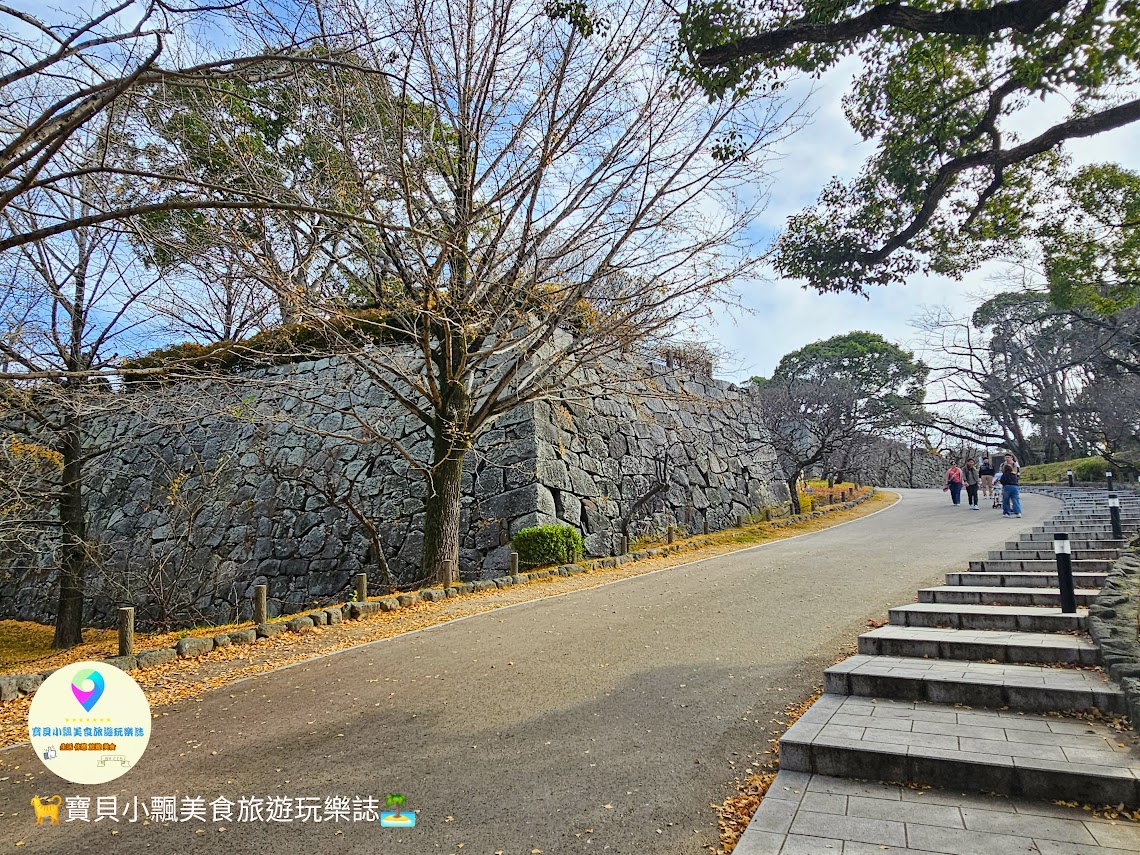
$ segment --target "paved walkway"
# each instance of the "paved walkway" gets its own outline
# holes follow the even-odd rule
[[[778,775],[747,833],[733,855],[885,855],[1056,855],[1131,855],[1140,850],[1140,835],[1135,824],[1098,819],[1085,811],[1053,805],[1045,801],[991,797],[968,792],[911,788],[906,786],[784,771]]]
[[[329,850],[344,853],[495,855],[626,853],[630,855],[705,855],[718,838],[711,803],[720,802],[779,731],[785,704],[802,699],[871,617],[884,618],[888,607],[1003,544],[1016,531],[1053,515],[1060,503],[1048,498],[1028,497],[1024,521],[954,507],[940,491],[907,491],[898,506],[854,523],[622,582],[488,613],[273,672],[162,711],[147,753],[137,768],[107,788],[67,788],[48,776],[24,746],[0,754],[0,848],[24,839],[22,852],[193,853],[273,853]],[[29,799],[54,792],[133,799],[167,795],[215,798],[404,794],[419,820],[415,830],[380,828],[374,823],[225,823],[136,824],[33,827]]]

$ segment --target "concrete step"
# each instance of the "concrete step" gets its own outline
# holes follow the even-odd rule
[[[1060,596],[1058,588],[1032,587],[1011,587],[949,585],[920,589],[918,593],[919,602],[930,603],[961,604],[988,604],[992,605],[1060,607]],[[1078,606],[1088,606],[1094,603],[1099,593],[1099,588],[1088,589],[1078,588],[1075,592],[1075,599]]]
[[[938,789],[786,771],[778,774],[733,852],[737,855],[840,855],[932,855],[936,852],[963,855],[1077,855],[1128,855],[1118,847],[1132,845],[1140,833],[1140,825],[1101,818],[1075,807],[1062,807],[1045,800],[971,791],[965,787]]]
[[[1055,561],[1055,555],[1051,544],[1037,548],[1011,548],[995,551],[990,551],[987,555],[987,560],[1012,560],[1016,561],[1035,560],[1044,560]],[[1104,560],[1113,561],[1119,557],[1119,551],[1111,549],[1072,548],[1072,560]]]
[[[924,784],[942,788],[997,793],[1050,800],[1073,800],[1085,803],[1140,806],[1140,753],[1135,732],[1118,733],[1105,725],[1067,718],[1001,711],[968,710],[949,705],[824,694],[780,740],[781,770],[866,779]],[[953,845],[944,851],[961,853],[1004,852],[1010,850],[982,848],[976,839],[964,847]],[[931,845],[932,850],[943,851],[943,846]]]
[[[827,669],[824,674],[824,691],[834,694],[951,704],[1029,712],[1072,711],[1086,712],[1097,709],[1110,714],[1127,714],[1127,705],[1122,690],[1098,670],[1031,665],[959,661],[857,654]]]
[[[1111,537],[1111,527],[1107,522],[1103,524],[1049,524],[1032,528],[1030,533],[1049,533],[1062,532],[1067,533],[1075,537],[1079,536],[1092,538],[1099,537]],[[1133,532],[1130,528],[1124,526],[1124,533],[1126,540]]]
[[[979,605],[951,605],[932,603],[915,603],[890,609],[888,613],[890,624],[900,626],[944,627],[961,629],[1032,632],[1071,632],[1087,630],[1087,610],[1079,607],[1077,615],[1063,614],[1055,608]]]
[[[997,561],[985,560],[969,562],[969,571],[992,572],[1008,572],[1012,571],[1027,572],[1056,572],[1056,559],[1047,560],[1009,561]],[[1106,560],[1072,560],[1072,572],[1106,572],[1111,569],[1113,562]]]
[[[1058,633],[1035,633],[964,630],[930,627],[907,627],[887,625],[861,635],[858,644],[859,653],[867,655],[985,661],[993,660],[1003,663],[1096,665],[1099,661],[1099,650],[1087,636]]]
[[[1124,539],[1114,539],[1109,536],[1101,538],[1071,538],[1070,542],[1073,549],[1122,549],[1127,545]],[[1025,544],[1047,544],[1050,549],[1053,537],[1042,533],[1028,533],[1021,536],[1019,541],[1007,544],[1007,548],[1026,548]]]
[[[1058,525],[1081,524],[1101,524],[1111,526],[1111,516],[1106,508],[1103,512],[1075,517],[1061,517],[1055,518],[1051,522]],[[1124,528],[1140,525],[1140,516],[1128,514],[1123,514],[1120,519]]]
[[[1056,519],[1078,519],[1090,516],[1107,516],[1109,512],[1109,506],[1107,496],[1103,501],[1079,506],[1066,507],[1052,518]],[[1119,505],[1122,517],[1140,518],[1140,509],[1134,501],[1127,501],[1122,499]]]
[[[946,585],[955,585],[998,587],[1055,587],[1057,583],[1057,572],[1032,572],[988,573],[970,571],[946,574]],[[1107,578],[1107,573],[1074,573],[1074,584],[1080,588],[1102,588]]]

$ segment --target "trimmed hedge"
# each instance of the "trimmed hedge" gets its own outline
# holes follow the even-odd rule
[[[584,549],[584,541],[578,530],[570,526],[562,525],[547,525],[523,529],[516,533],[511,543],[519,556],[520,564],[532,567],[573,563],[581,556]]]

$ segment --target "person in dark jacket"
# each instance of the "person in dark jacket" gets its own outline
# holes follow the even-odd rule
[[[987,498],[993,498],[993,486],[995,471],[993,464],[988,456],[984,456],[979,469],[981,496]]]
[[[971,458],[966,461],[965,468],[963,472],[963,481],[966,490],[969,508],[975,510],[980,509],[978,505],[980,477],[975,459]]]

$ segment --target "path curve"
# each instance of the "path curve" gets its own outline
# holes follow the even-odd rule
[[[837,527],[602,586],[494,611],[353,649],[247,680],[164,710],[140,766],[107,788],[78,788],[46,774],[25,745],[0,753],[0,842],[25,841],[27,852],[93,851],[105,838],[108,853],[309,852],[327,845],[339,853],[545,853],[703,853],[718,839],[710,802],[721,801],[775,732],[785,704],[800,700],[871,618],[884,618],[887,607],[912,600],[915,591],[1054,514],[1060,503],[1041,496],[1025,496],[1025,519],[1003,519],[997,511],[955,508],[940,491],[901,491],[902,501],[880,513]],[[54,792],[130,799],[166,795],[205,797],[374,795],[401,792],[420,820],[415,830],[382,828],[374,823],[269,824],[211,823],[34,826],[28,799]]]

